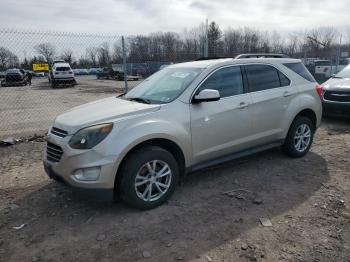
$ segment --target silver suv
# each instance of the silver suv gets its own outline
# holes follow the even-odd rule
[[[186,173],[274,147],[279,146],[291,157],[301,157],[309,151],[316,128],[320,125],[322,110],[321,97],[323,91],[299,60],[283,58],[251,58],[249,59],[224,59],[197,61],[168,66],[148,78],[126,94],[97,101],[74,108],[58,116],[50,129],[44,161],[45,170],[50,177],[62,181],[79,191],[90,194],[96,199],[112,199],[117,195],[130,205],[140,209],[149,209],[160,205],[172,195],[181,176]]]

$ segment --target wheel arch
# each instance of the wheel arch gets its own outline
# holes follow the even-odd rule
[[[133,146],[123,157],[117,169],[114,183],[114,187],[118,193],[120,187],[121,177],[122,176],[121,172],[122,166],[125,162],[128,157],[134,152],[142,148],[150,146],[157,146],[164,149],[168,151],[173,155],[177,162],[179,166],[180,175],[181,177],[184,173],[185,175],[186,167],[186,161],[185,156],[180,146],[175,142],[169,139],[165,138],[153,138],[146,140],[139,143]]]
[[[317,125],[317,117],[315,112],[313,112],[315,111],[309,108],[307,108],[302,110],[294,117],[293,121],[297,118],[301,116],[303,116],[309,118],[313,124],[314,129],[316,129]]]

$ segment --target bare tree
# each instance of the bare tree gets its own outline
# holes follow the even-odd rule
[[[96,67],[97,65],[97,59],[98,49],[95,47],[90,47],[86,49],[86,55],[87,57],[90,61],[93,67]]]
[[[63,52],[60,57],[65,61],[70,64],[72,64],[73,60],[73,51],[69,49],[68,49],[64,51]]]
[[[107,66],[109,65],[111,60],[110,53],[110,48],[108,42],[104,42],[103,45],[102,43],[98,49],[98,57],[99,65],[102,66]]]
[[[34,48],[38,54],[42,55],[46,60],[48,63],[52,62],[53,59],[56,53],[56,49],[55,48],[52,44],[48,43],[41,43],[43,44],[36,45]]]
[[[332,27],[318,27],[320,28],[313,29],[307,33],[307,39],[306,41],[311,50],[312,54],[320,54],[324,56],[325,52],[328,52],[331,48],[334,43],[337,33],[337,31]]]
[[[15,67],[19,64],[19,60],[17,56],[8,49],[4,47],[0,47],[0,66],[2,70],[4,70],[11,67]]]

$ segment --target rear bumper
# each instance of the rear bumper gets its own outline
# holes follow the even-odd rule
[[[52,79],[54,82],[59,83],[70,83],[75,82],[75,78],[71,77],[69,78],[56,78]]]
[[[93,201],[100,202],[110,202],[114,200],[114,189],[112,188],[85,188],[76,186],[71,184],[62,176],[58,174],[53,170],[51,165],[49,161],[43,160],[43,163],[45,171],[50,179],[53,179],[71,188],[73,192],[77,193],[78,195]]]
[[[340,116],[350,118],[350,103],[332,102],[323,101],[323,115],[326,116]]]

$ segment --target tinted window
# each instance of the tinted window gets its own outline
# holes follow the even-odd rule
[[[331,65],[330,61],[315,61],[315,66],[331,66]]]
[[[226,97],[241,94],[243,93],[243,84],[241,71],[239,66],[235,66],[233,67],[229,67],[221,69],[212,74],[201,86],[198,90],[211,89],[218,90],[221,97]]]
[[[266,65],[248,65],[246,66],[246,70],[249,86],[249,88],[250,92],[254,92],[280,87],[280,81],[278,72],[274,67]]]
[[[68,67],[58,67],[57,66],[56,71],[70,71],[70,68]]]
[[[290,85],[290,81],[285,75],[278,71],[279,76],[282,88],[284,86],[288,86]]]
[[[343,65],[348,65],[348,60],[347,59],[343,59],[339,61],[341,62],[338,64]]]
[[[316,81],[309,71],[308,71],[304,65],[300,62],[301,63],[287,63],[283,65],[285,66],[296,73],[301,76],[305,79],[311,82],[316,82]]]

